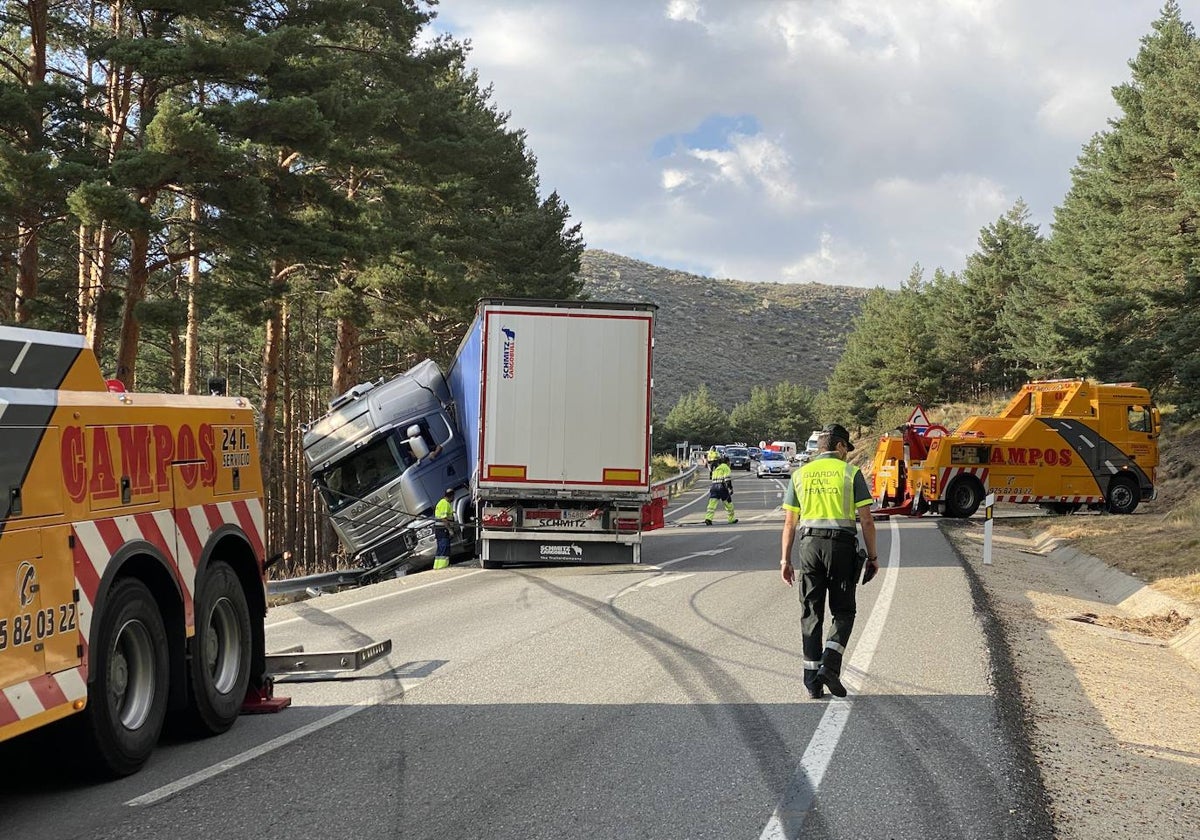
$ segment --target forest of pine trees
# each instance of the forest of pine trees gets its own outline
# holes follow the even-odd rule
[[[260,409],[269,550],[292,549],[295,559],[285,575],[332,556],[336,547],[300,463],[299,428],[326,410],[328,399],[361,381],[392,375],[427,357],[449,359],[481,295],[575,297],[582,238],[557,193],[540,199],[535,157],[467,65],[464,45],[430,33],[431,12],[418,0],[8,0],[0,3],[0,321],[23,326],[82,333],[97,351],[104,372],[134,390],[207,394],[210,378],[225,379],[231,392],[253,399]]]

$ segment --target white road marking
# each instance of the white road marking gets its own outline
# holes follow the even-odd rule
[[[695,573],[670,573],[657,578],[646,581],[644,585],[649,588],[653,587],[657,587],[679,581],[695,575]]]
[[[1087,437],[1083,435],[1079,435],[1079,439],[1086,444],[1091,448],[1095,449],[1095,444]]]
[[[849,717],[851,705],[848,699],[831,699],[803,755],[791,784],[761,833],[760,840],[790,840],[796,836],[822,780]],[[900,541],[897,521],[891,520],[891,542],[885,574],[881,574],[882,589],[849,661],[842,681],[857,693],[861,687],[860,676],[867,671],[879,642],[895,592],[900,553]]]
[[[666,561],[650,566],[646,566],[643,568],[652,569],[663,569],[669,566],[691,559],[704,556],[715,556],[731,550],[731,547],[726,547],[701,551],[690,554],[671,560]]]
[[[484,569],[478,569],[466,573],[399,590],[381,595],[332,607],[319,611],[329,614],[352,608],[361,606],[430,587],[462,579],[481,573]],[[300,621],[308,621],[305,616],[297,616],[276,622],[266,624],[266,628],[273,628]]]
[[[1104,466],[1109,470],[1111,474],[1117,474],[1118,470],[1111,461],[1107,460],[1104,462]]]
[[[155,804],[180,792],[275,750],[348,718],[362,711],[385,702],[404,693],[406,689],[402,682],[392,690],[376,698],[359,702],[283,735],[279,736],[256,747],[241,753],[128,801],[123,804],[135,807]],[[409,683],[409,688],[413,687],[413,683]]]
[[[18,371],[31,346],[31,342],[27,341],[24,344],[13,363],[10,369],[10,374],[16,374]]]

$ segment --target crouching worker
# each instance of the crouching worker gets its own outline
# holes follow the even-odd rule
[[[709,498],[705,520],[705,525],[711,525],[719,501],[723,501],[727,515],[729,524],[736,523],[735,510],[732,501],[732,483],[731,470],[727,456],[722,456],[717,463],[712,472],[712,484],[710,485]]]
[[[448,567],[451,548],[451,528],[453,524],[453,509],[452,500],[454,496],[454,488],[447,488],[435,507],[435,520],[436,554],[433,565],[433,569],[442,569]]]

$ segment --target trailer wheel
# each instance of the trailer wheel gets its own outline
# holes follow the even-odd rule
[[[950,487],[945,497],[945,516],[956,518],[968,518],[975,513],[983,499],[983,489],[978,479],[972,476],[963,476],[956,480]]]
[[[89,737],[94,767],[106,775],[123,776],[138,771],[151,754],[161,732],[166,711],[169,679],[169,657],[164,623],[153,595],[139,579],[127,578],[116,581],[110,590],[97,633],[91,660],[94,676],[89,686],[87,710],[82,721]]]
[[[1137,507],[1139,502],[1136,484],[1128,478],[1118,477],[1110,481],[1106,494],[1106,506],[1108,511],[1114,514],[1132,514]]]
[[[248,604],[238,576],[227,563],[215,562],[209,566],[195,597],[195,630],[189,662],[190,686],[190,710],[194,730],[200,735],[219,734],[229,729],[238,716],[249,684],[251,661],[251,631]]]

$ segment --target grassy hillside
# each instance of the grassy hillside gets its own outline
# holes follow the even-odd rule
[[[655,359],[655,413],[663,418],[681,396],[706,383],[716,402],[727,410],[748,399],[752,386],[791,381],[821,390],[841,354],[854,317],[858,312],[868,289],[818,284],[778,284],[707,278],[663,268],[593,248],[584,253],[581,272],[587,295],[593,300],[646,301],[658,304]]]

